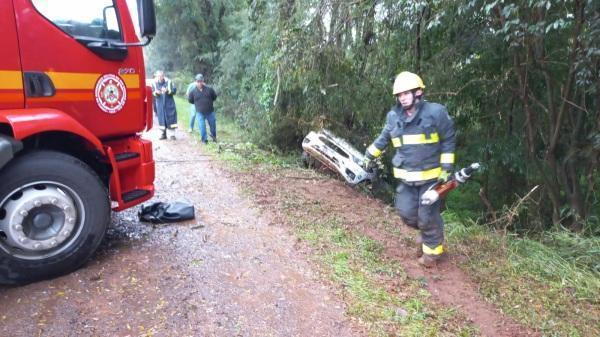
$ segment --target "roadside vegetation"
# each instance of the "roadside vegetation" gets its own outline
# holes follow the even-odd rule
[[[175,0],[157,2],[158,20],[165,19],[148,51],[149,70],[161,68],[187,82],[198,71],[220,92],[219,108],[246,131],[246,139],[263,149],[295,152],[307,131],[325,127],[364,150],[380,131],[387,112],[394,101],[390,88],[394,76],[405,69],[417,73],[425,80],[425,99],[446,105],[457,129],[457,166],[467,165],[474,161],[482,162],[483,167],[477,179],[478,195],[461,203],[460,208],[470,212],[478,223],[492,223],[508,211],[512,212],[510,221],[500,221],[493,227],[528,236],[565,228],[584,237],[598,237],[600,233],[600,160],[600,2],[588,0],[480,0],[356,1],[334,0]],[[515,210],[507,208],[525,198]],[[387,151],[385,161],[393,151]]]
[[[598,297],[600,290],[600,240],[575,234],[565,229],[546,232],[542,235],[517,235],[501,227],[482,224],[472,220],[460,206],[477,197],[477,191],[467,184],[464,190],[452,194],[443,215],[447,224],[447,235],[452,254],[464,256],[459,265],[480,285],[480,292],[485,298],[499,307],[504,313],[545,336],[595,336],[600,334],[600,303]],[[433,304],[421,280],[409,279],[400,264],[383,258],[383,247],[380,243],[346,223],[332,211],[329,216],[315,218],[309,214],[325,214],[322,210],[323,205],[285,194],[283,189],[277,199],[280,205],[274,205],[282,210],[297,236],[310,247],[315,261],[321,267],[324,277],[334,284],[348,306],[348,314],[366,325],[373,336],[401,334],[405,336],[478,336],[477,329],[465,321],[459,312],[451,308],[442,308]],[[279,171],[296,170],[299,174],[323,178],[320,173],[302,169],[298,153],[283,155],[275,150],[264,150],[248,140],[248,134],[232,120],[219,113],[218,122],[219,144],[210,143],[204,148],[233,170],[248,173],[275,174]],[[177,98],[181,126],[188,126],[187,103]],[[393,226],[386,226],[390,236],[403,240]],[[498,213],[499,218],[507,214]],[[382,222],[386,219],[372,219]]]

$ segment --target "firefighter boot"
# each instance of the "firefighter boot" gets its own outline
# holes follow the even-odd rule
[[[438,260],[440,259],[441,255],[436,255],[424,254],[418,259],[418,263],[426,268],[431,268],[437,265]]]

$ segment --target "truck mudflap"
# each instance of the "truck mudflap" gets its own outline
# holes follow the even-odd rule
[[[112,203],[111,207],[115,211],[120,211],[141,203],[153,197],[154,191],[155,165],[152,154],[152,143],[137,135],[131,137],[105,142],[105,150],[112,169],[109,184],[110,196]]]
[[[23,143],[11,137],[4,135],[0,134],[0,169],[5,165],[12,159],[13,159],[15,154],[23,149]]]
[[[350,185],[355,185],[365,181],[371,182],[376,178],[376,174],[375,170],[366,171],[362,166],[364,159],[364,155],[357,150],[343,139],[337,137],[330,131],[324,129],[317,132],[311,131],[304,139],[302,145],[303,149],[306,153],[343,177]]]

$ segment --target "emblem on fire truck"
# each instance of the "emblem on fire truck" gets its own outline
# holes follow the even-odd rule
[[[95,94],[96,102],[100,109],[109,114],[114,114],[120,111],[123,107],[126,101],[126,92],[127,93],[125,85],[121,78],[112,74],[105,74],[98,79],[95,89]]]

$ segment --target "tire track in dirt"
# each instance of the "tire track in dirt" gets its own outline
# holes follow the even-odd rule
[[[302,172],[294,171],[275,174],[254,174],[254,186],[257,190],[257,203],[265,205],[276,205],[278,201],[273,198],[277,189],[284,189],[284,194],[295,195],[306,199],[308,203],[317,202],[328,212],[335,212],[336,216],[344,219],[345,224],[381,243],[385,248],[385,257],[391,260],[399,261],[411,279],[426,280],[426,287],[438,304],[456,309],[461,312],[478,327],[483,335],[493,337],[539,336],[539,333],[521,325],[501,312],[478,293],[478,285],[456,266],[458,257],[450,253],[438,267],[426,270],[417,264],[415,256],[415,246],[410,244],[416,234],[415,230],[403,225],[400,218],[391,207],[378,200],[367,197],[337,179],[325,179],[315,183],[309,174],[304,173],[305,177],[301,179],[287,179],[281,176],[294,176],[303,175]],[[384,219],[398,225],[399,235],[392,236],[383,226]],[[319,218],[320,214],[311,214],[312,217]],[[323,218],[332,214],[321,214]]]

